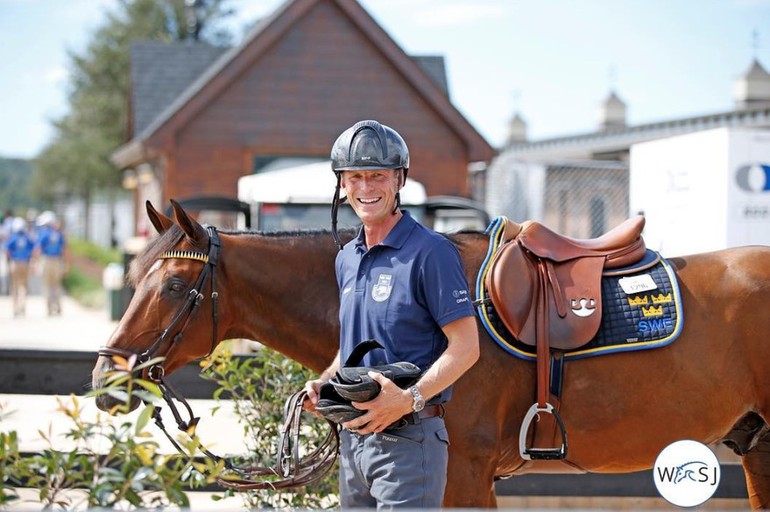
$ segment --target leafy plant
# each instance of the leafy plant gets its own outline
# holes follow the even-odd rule
[[[68,417],[72,426],[64,436],[76,444],[72,451],[56,451],[51,430],[39,432],[48,445],[47,449],[31,457],[24,457],[19,452],[17,434],[13,432],[0,434],[0,474],[3,483],[0,495],[0,505],[19,499],[15,487],[30,487],[38,489],[38,500],[45,508],[116,507],[158,507],[172,504],[183,507],[189,507],[189,500],[185,492],[185,486],[193,488],[213,482],[221,467],[212,462],[199,462],[194,459],[198,446],[195,437],[180,443],[184,453],[169,455],[160,454],[158,445],[146,429],[161,393],[154,383],[136,378],[134,372],[158,361],[153,361],[134,367],[135,358],[128,360],[117,358],[116,371],[110,376],[104,389],[93,392],[91,396],[106,393],[123,401],[112,413],[127,413],[131,397],[141,398],[147,404],[135,420],[127,419],[117,424],[106,421],[101,414],[94,420],[85,419],[79,398],[71,396],[69,401],[59,398],[58,411]]]
[[[105,266],[110,263],[122,262],[122,255],[119,249],[106,248],[89,241],[73,237],[68,239],[69,248],[73,254],[78,255]]]
[[[87,307],[97,308],[103,307],[105,302],[105,292],[102,286],[101,282],[91,277],[77,268],[72,268],[65,276],[63,280],[63,286],[69,295],[81,304]]]
[[[195,434],[177,439],[183,453],[170,455],[160,453],[159,446],[146,428],[162,395],[156,384],[136,377],[138,371],[156,363],[157,359],[136,366],[136,357],[126,359],[115,357],[116,370],[108,377],[104,388],[89,393],[88,399],[106,393],[120,401],[111,414],[122,414],[123,421],[109,422],[101,413],[94,419],[85,418],[80,398],[58,399],[58,412],[66,416],[71,425],[64,436],[76,445],[72,451],[55,450],[56,441],[50,429],[38,432],[48,446],[43,452],[26,457],[20,452],[17,432],[0,432],[0,508],[19,500],[18,487],[38,488],[38,501],[44,508],[139,508],[175,506],[190,507],[186,490],[214,483],[224,472],[224,462],[199,458],[201,444]],[[310,372],[272,350],[262,349],[252,358],[234,358],[228,350],[220,350],[208,361],[202,375],[220,385],[214,396],[219,400],[231,398],[245,438],[247,455],[238,456],[233,462],[242,465],[274,466],[280,426],[283,422],[282,401],[302,387],[310,377]],[[337,506],[335,469],[309,488],[282,491],[264,490],[239,493],[248,508],[329,508]],[[316,447],[326,433],[327,424],[320,421],[305,421],[302,438],[308,449]],[[127,416],[132,397],[142,399],[146,405],[138,415]],[[234,496],[234,491],[226,491],[213,497],[218,500]],[[9,413],[0,404],[0,424]]]
[[[239,456],[235,462],[242,466],[274,467],[276,463],[277,442],[280,435],[280,428],[284,420],[283,402],[295,392],[300,390],[311,377],[311,372],[297,363],[270,349],[262,348],[253,357],[237,358],[227,349],[217,351],[205,364],[202,377],[213,381],[219,386],[213,398],[220,400],[225,397],[231,400],[246,440],[248,454]],[[327,475],[317,482],[305,488],[278,491],[274,490],[257,490],[240,493],[247,508],[305,508],[309,509],[332,508],[338,505],[336,468],[332,468]],[[304,412],[301,440],[307,451],[317,447],[325,436],[329,427],[326,423]],[[233,491],[228,491],[220,497],[233,496]]]
[[[0,432],[0,507],[19,499],[18,493],[14,488],[19,484],[16,475],[19,475],[18,466],[20,460],[18,437],[16,431],[10,432]],[[2,419],[3,411],[0,405],[0,420]]]

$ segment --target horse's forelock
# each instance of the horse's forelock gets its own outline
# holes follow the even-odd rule
[[[163,233],[160,237],[150,242],[148,246],[138,255],[132,261],[128,272],[127,281],[132,288],[136,288],[143,277],[147,275],[151,267],[162,253],[175,248],[183,238],[184,234],[180,227],[175,224]]]

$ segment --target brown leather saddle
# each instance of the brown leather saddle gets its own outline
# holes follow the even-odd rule
[[[558,414],[558,403],[554,406],[555,397],[549,396],[550,362],[552,351],[570,351],[588,343],[598,332],[602,315],[601,284],[602,273],[609,269],[624,267],[639,261],[645,254],[646,248],[641,234],[645,221],[643,216],[635,216],[598,238],[585,240],[569,238],[558,234],[538,222],[528,221],[521,225],[506,219],[501,245],[490,264],[485,283],[489,299],[504,325],[522,343],[536,347],[537,361],[537,400],[525,417],[520,434],[520,453],[525,460],[563,460],[566,456],[566,432]],[[526,448],[526,439],[530,424],[540,413],[552,415],[561,433],[561,448]]]

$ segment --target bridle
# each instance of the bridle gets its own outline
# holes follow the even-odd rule
[[[140,365],[158,357],[165,357],[181,339],[184,332],[204,299],[203,288],[209,275],[211,280],[212,318],[213,323],[211,347],[206,357],[212,353],[217,344],[218,318],[218,294],[216,287],[215,271],[221,248],[221,242],[215,226],[206,226],[209,237],[208,255],[195,251],[166,251],[160,255],[158,259],[189,259],[203,262],[204,265],[195,283],[187,295],[185,302],[168,325],[155,340],[150,347],[138,355],[136,364]],[[149,380],[157,384],[163,383],[165,374],[163,362],[159,361],[148,368],[146,373]],[[127,358],[138,354],[125,349],[114,347],[104,346],[99,349],[98,354],[102,356],[119,356]],[[168,348],[163,354],[159,352],[171,334],[183,320],[183,325],[173,337]]]
[[[200,419],[195,415],[186,399],[172,387],[166,378],[163,363],[165,358],[179,341],[204,299],[203,290],[209,275],[211,279],[212,320],[212,343],[206,358],[213,353],[218,341],[218,293],[216,289],[216,269],[221,249],[221,241],[215,226],[206,226],[209,239],[208,252],[170,250],[162,253],[158,259],[189,259],[203,262],[204,266],[188,294],[184,303],[168,325],[148,348],[139,354],[126,349],[104,346],[98,350],[98,355],[107,357],[118,356],[128,359],[136,356],[135,367],[156,360],[144,370],[147,379],[157,385],[177,424],[178,429],[192,436]],[[207,456],[217,462],[223,462],[225,469],[238,474],[235,478],[229,476],[217,478],[218,484],[238,491],[256,489],[276,489],[307,485],[320,479],[330,470],[336,460],[339,442],[337,425],[327,420],[331,428],[319,447],[303,457],[299,457],[299,437],[303,404],[308,394],[303,390],[292,395],[287,401],[284,408],[285,420],[279,445],[278,468],[250,467],[239,467],[230,460],[216,455],[198,443],[200,450]],[[160,407],[154,407],[153,416],[155,423],[179,452],[186,456],[185,451],[167,431],[162,419]],[[175,402],[181,403],[186,409],[189,419],[184,420]],[[181,323],[181,327],[171,339],[167,349],[161,352],[169,337]],[[279,476],[280,480],[253,480],[254,477]]]

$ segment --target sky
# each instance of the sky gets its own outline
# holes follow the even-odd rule
[[[770,0],[360,0],[361,4],[409,55],[443,55],[446,65],[451,102],[495,148],[504,144],[510,119],[517,111],[527,122],[530,140],[591,132],[597,128],[599,107],[613,89],[628,106],[628,124],[639,124],[730,110],[733,106],[733,83],[747,70],[755,57],[770,72]],[[107,12],[115,11],[118,0],[0,0],[0,156],[33,158],[49,143],[52,135],[51,121],[66,114],[68,105],[70,53],[82,54],[97,28],[105,22]],[[229,0],[238,14],[227,23],[238,43],[249,24],[275,10],[284,0]]]

